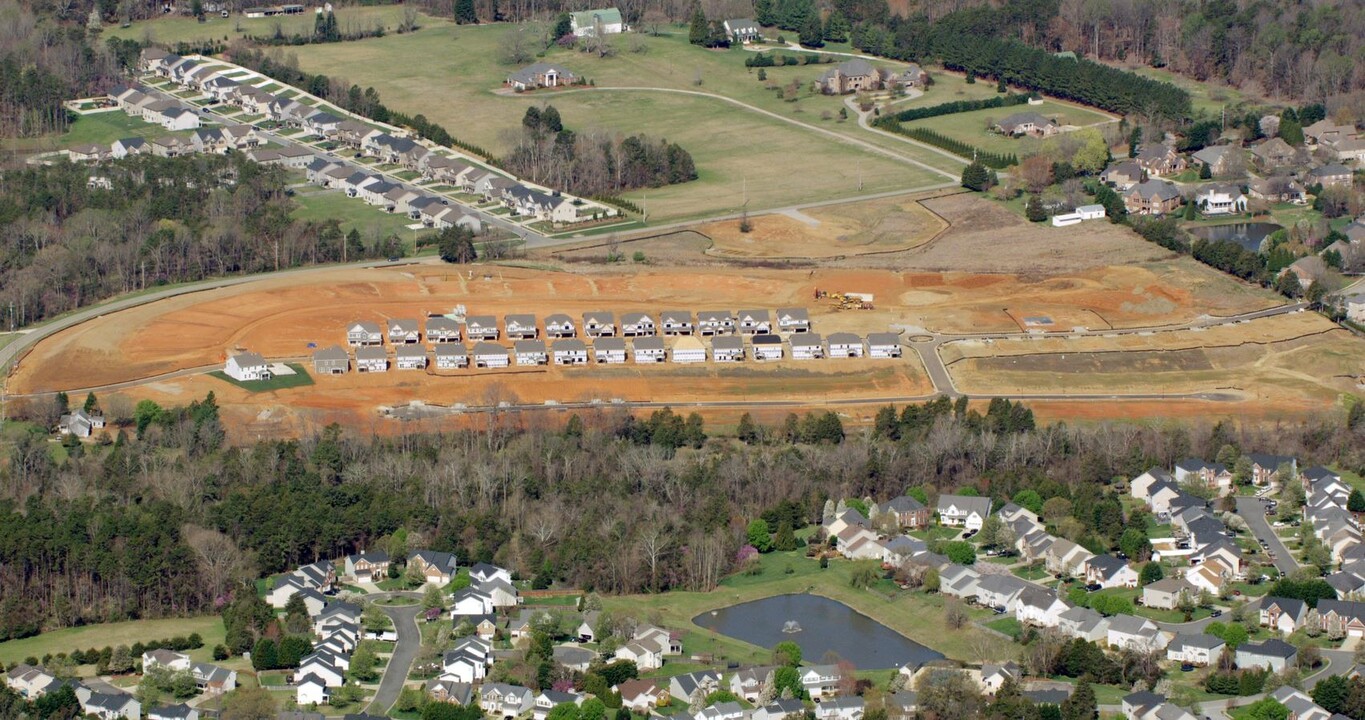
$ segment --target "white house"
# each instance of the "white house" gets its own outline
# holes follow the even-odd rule
[[[902,354],[902,348],[898,336],[894,333],[870,333],[867,337],[868,353],[871,358],[884,359],[900,358]]]
[[[586,344],[582,340],[571,338],[556,341],[551,348],[553,359],[555,365],[586,365],[588,361],[588,352]]]
[[[706,348],[698,338],[690,336],[684,336],[677,339],[672,349],[672,359],[673,363],[687,364],[705,362],[707,357]]]
[[[741,362],[745,355],[743,338],[737,336],[717,335],[712,338],[712,357],[715,362]]]
[[[260,354],[252,352],[243,352],[229,357],[225,364],[224,372],[227,376],[239,381],[248,381],[269,380],[271,376],[267,362]]]
[[[1058,597],[1054,592],[1030,585],[1022,591],[1015,606],[1015,618],[1022,623],[1042,627],[1057,627],[1060,622],[1060,615],[1070,608],[1069,604]]]
[[[780,336],[775,334],[756,334],[751,339],[751,347],[755,361],[763,361],[782,360],[784,353],[783,344]]]
[[[817,702],[837,694],[840,677],[838,665],[828,664],[798,668],[803,687],[809,694],[812,700]]]
[[[1175,636],[1167,647],[1167,659],[1179,663],[1200,666],[1207,666],[1213,663],[1221,654],[1225,646],[1224,641],[1215,636],[1204,633],[1180,633]]]
[[[513,350],[518,366],[532,366],[545,365],[548,361],[548,354],[545,342],[541,340],[516,340],[513,345]]]
[[[167,649],[154,649],[142,653],[142,661],[144,671],[157,668],[163,668],[173,672],[188,671],[191,665],[191,659],[188,655]]]
[[[358,372],[386,372],[388,368],[388,359],[387,352],[381,347],[357,347],[355,351],[356,368]]]
[[[938,500],[937,511],[942,525],[953,527],[964,527],[969,530],[980,530],[986,518],[990,515],[991,505],[991,499],[987,497],[968,496],[948,494],[941,494]]]
[[[793,335],[789,341],[793,360],[801,360],[818,359],[824,357],[824,350],[821,336],[817,333],[802,333],[797,335]]]
[[[1210,184],[1200,188],[1195,195],[1196,204],[1204,215],[1216,215],[1242,213],[1247,211],[1247,197],[1238,186],[1224,184]]]
[[[428,359],[425,348],[419,345],[399,345],[395,350],[395,365],[398,370],[426,369]]]
[[[839,332],[828,335],[828,353],[831,358],[857,358],[864,356],[864,346],[863,339],[856,334],[844,332]]]
[[[1244,644],[1238,647],[1235,654],[1235,661],[1238,668],[1245,669],[1256,667],[1262,667],[1276,673],[1282,672],[1286,667],[1292,667],[1297,657],[1297,648],[1275,637],[1258,644],[1252,643]]]
[[[330,698],[330,693],[328,687],[323,680],[314,675],[304,675],[297,681],[296,690],[296,702],[301,708],[326,704]]]
[[[469,356],[466,347],[460,343],[440,343],[435,346],[436,369],[459,369],[467,367],[469,363]]]
[[[627,356],[626,344],[625,339],[604,337],[594,340],[593,346],[594,360],[600,364],[621,364],[626,362]]]
[[[1165,646],[1165,640],[1157,626],[1149,619],[1121,614],[1109,618],[1108,644],[1115,648],[1128,648],[1141,651],[1160,649]]]
[[[479,368],[507,368],[510,363],[507,349],[503,346],[495,343],[485,342],[479,342],[473,347],[474,365]]]
[[[657,337],[643,337],[633,340],[633,352],[636,364],[662,363],[666,361],[666,349],[664,339]]]
[[[663,664],[663,650],[657,640],[647,638],[633,641],[619,648],[614,655],[615,660],[632,660],[640,670],[653,670],[661,668]]]

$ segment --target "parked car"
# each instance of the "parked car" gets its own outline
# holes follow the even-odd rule
[[[1211,616],[1212,618],[1216,618],[1220,617],[1224,613],[1220,610],[1216,609],[1212,611]]]
[[[1085,588],[1087,592],[1094,592],[1098,591],[1102,589],[1102,585],[1095,583],[1091,583],[1093,584],[1086,585]]]

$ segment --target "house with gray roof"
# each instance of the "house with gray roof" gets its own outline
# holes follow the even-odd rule
[[[344,349],[335,345],[328,348],[320,349],[313,353],[313,362],[315,373],[323,375],[338,375],[347,373],[350,368],[350,358]]]
[[[826,71],[819,81],[823,91],[827,94],[839,95],[853,93],[865,90],[877,90],[881,88],[882,75],[869,61],[859,58],[855,58],[838,64]]]
[[[1237,667],[1241,669],[1247,669],[1261,667],[1276,673],[1282,672],[1285,668],[1293,666],[1297,657],[1297,649],[1292,645],[1276,638],[1272,638],[1260,643],[1247,643],[1240,646],[1236,649],[1235,660]]]
[[[1182,203],[1182,197],[1178,188],[1171,182],[1159,180],[1149,180],[1133,186],[1121,194],[1128,212],[1133,215],[1164,215],[1176,211]]]
[[[1048,137],[1061,131],[1056,121],[1034,111],[1025,111],[1006,116],[995,124],[994,129],[1001,134],[1013,137],[1028,135],[1034,137]]]
[[[942,525],[952,527],[964,527],[970,530],[980,530],[986,518],[990,516],[991,502],[990,497],[981,497],[950,494],[941,494],[938,499],[937,510]]]
[[[561,66],[549,63],[539,62],[510,73],[506,79],[507,86],[518,91],[529,90],[539,88],[547,88],[573,84],[577,80],[577,76],[571,71]]]

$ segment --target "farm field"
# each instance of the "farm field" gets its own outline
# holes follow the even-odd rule
[[[0,642],[0,661],[10,666],[30,656],[37,657],[80,649],[125,645],[199,633],[204,642],[204,647],[187,652],[195,661],[208,662],[212,660],[212,647],[224,641],[225,632],[221,616],[210,616],[129,621],[54,630],[32,637]]]
[[[692,153],[702,177],[693,183],[626,194],[636,203],[646,205],[651,220],[678,219],[738,210],[746,193],[751,208],[773,207],[948,182],[951,178],[837,138],[851,135],[900,157],[913,157],[956,177],[961,167],[946,157],[860,130],[853,119],[838,120],[842,99],[810,93],[808,86],[828,68],[822,64],[765,69],[767,81],[757,81],[757,70],[744,67],[747,50],[707,51],[690,46],[679,29],[664,37],[633,36],[616,38],[618,53],[605,59],[558,48],[547,51],[543,61],[558,63],[595,83],[593,88],[514,94],[499,91],[511,67],[498,64],[499,44],[508,26],[459,27],[438,22],[416,33],[359,42],[297,47],[301,68],[380,88],[385,104],[441,122],[460,139],[500,152],[507,148],[505,132],[517,128],[527,107],[552,102],[573,130],[603,129],[623,133],[643,133],[677,142]],[[800,88],[796,103],[778,99],[776,89],[795,80]],[[787,118],[835,133],[835,137],[779,119]],[[724,100],[728,98],[779,116],[775,117]],[[417,55],[433,61],[413,64],[402,60]],[[631,52],[632,43],[639,43],[644,52]]]
[[[103,30],[104,36],[169,44],[184,42],[225,41],[248,36],[268,36],[274,34],[277,26],[283,34],[312,33],[316,16],[310,11],[302,14],[264,18],[249,18],[239,14],[224,18],[210,14],[202,24],[192,17],[168,17],[136,22],[125,28],[117,25],[107,25]],[[381,24],[387,31],[395,32],[404,19],[404,7],[400,5],[380,5],[374,6],[340,7],[335,10],[339,30],[344,33],[371,29]],[[419,26],[440,21],[424,16],[419,16]]]
[[[1026,112],[1037,112],[1047,117],[1055,119],[1061,126],[1085,127],[1116,122],[1106,115],[1071,104],[1046,99],[1041,105],[1021,105],[1005,108],[997,108],[945,115],[904,123],[905,128],[925,128],[972,145],[984,151],[1006,154],[1011,153],[1020,155],[1029,144],[1039,142],[1028,138],[1010,138],[988,130],[988,124],[1015,113]]]

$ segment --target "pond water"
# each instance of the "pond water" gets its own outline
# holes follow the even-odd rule
[[[776,596],[732,606],[697,616],[692,621],[702,627],[767,649],[783,641],[793,641],[800,645],[807,663],[821,663],[826,651],[832,651],[861,670],[894,668],[908,663],[913,666],[944,658],[941,654],[910,640],[897,632],[839,602],[818,596],[802,594]],[[942,619],[934,618],[925,622],[939,623]],[[800,631],[793,632],[792,620]]]
[[[1206,240],[1215,241],[1226,240],[1235,242],[1243,248],[1259,253],[1261,244],[1265,237],[1282,228],[1279,224],[1260,222],[1250,223],[1236,223],[1195,228],[1191,233]]]

